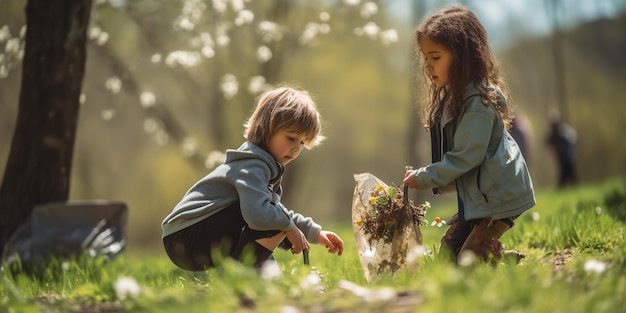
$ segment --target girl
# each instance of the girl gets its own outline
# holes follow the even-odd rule
[[[343,251],[343,241],[335,233],[324,230],[310,218],[286,209],[280,202],[282,191],[281,181],[284,171],[284,166],[298,157],[303,146],[309,149],[319,144],[324,138],[320,133],[321,128],[320,117],[314,102],[306,92],[287,87],[280,87],[266,92],[260,96],[255,111],[245,125],[245,142],[236,150],[227,150],[225,162],[195,184],[189,190],[162,223],[163,239],[166,252],[174,264],[185,270],[198,271],[216,266],[216,257],[227,256],[243,261],[248,251],[254,255],[254,265],[258,267],[264,262],[271,259],[272,251],[279,245],[295,254],[309,249],[309,242],[326,246],[329,252],[341,255]]]
[[[488,43],[486,32],[474,13],[462,6],[452,6],[437,11],[424,21],[415,31],[415,40],[423,59],[429,97],[424,116],[425,128],[430,132],[433,162],[415,170],[406,171],[403,184],[419,190],[432,188],[435,194],[456,190],[458,201],[458,213],[449,221],[450,227],[441,240],[441,251],[450,253],[457,263],[465,252],[470,251],[483,260],[497,261],[503,255],[503,247],[499,239],[512,225],[515,218],[535,205],[533,187],[526,163],[517,144],[507,131],[512,119],[511,109],[507,103],[508,96],[506,87]]]

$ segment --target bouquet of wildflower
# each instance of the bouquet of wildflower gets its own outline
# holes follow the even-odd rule
[[[413,200],[408,200],[408,206],[405,206],[403,199],[406,196],[395,186],[387,187],[379,184],[370,194],[368,200],[369,206],[364,215],[357,223],[361,225],[361,231],[369,238],[370,242],[379,240],[389,244],[393,242],[397,233],[410,224],[422,226],[424,223],[424,216],[430,203],[426,202],[418,206],[414,205]]]
[[[415,206],[412,200],[405,201],[405,194],[397,187],[387,185],[371,174],[364,173],[354,175],[356,185],[353,200],[352,214],[353,218],[353,228],[359,254],[366,276],[369,281],[371,273],[380,275],[386,272],[393,273],[402,268],[406,265],[407,255],[414,248],[422,247],[422,235],[419,227],[426,223],[424,217],[430,206],[428,202]]]

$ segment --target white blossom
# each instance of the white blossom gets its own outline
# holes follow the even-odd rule
[[[319,19],[324,22],[328,22],[330,19],[330,14],[328,12],[324,11],[319,14]]]
[[[221,84],[221,88],[222,92],[224,95],[225,99],[229,100],[230,99],[235,96],[238,92],[239,86],[237,79],[233,74],[226,74],[222,77]]]
[[[378,7],[376,3],[372,2],[365,2],[361,8],[360,14],[363,18],[367,19],[377,14],[378,12]]]
[[[158,54],[153,54],[150,59],[152,63],[159,63],[162,59],[162,55],[157,53]]]
[[[197,66],[200,62],[200,57],[199,53],[190,51],[186,51],[178,50],[168,54],[165,60],[165,64],[171,67],[174,67],[179,65],[184,67],[189,68]]]
[[[198,144],[194,137],[188,137],[183,140],[182,147],[182,152],[185,157],[190,157],[196,154],[198,149]]]
[[[212,0],[212,4],[214,9],[219,13],[223,13],[226,11],[227,7],[227,1],[225,0]]]
[[[231,0],[231,5],[233,9],[233,11],[238,12],[245,9],[245,5],[243,0]]]
[[[141,104],[144,109],[147,108],[154,106],[154,105],[156,102],[156,96],[151,92],[142,92],[140,96],[140,100]]]
[[[0,42],[3,42],[11,38],[11,35],[9,27],[7,25],[3,25],[1,29],[0,27]]]
[[[268,42],[281,40],[283,35],[280,27],[281,26],[276,23],[269,21],[263,21],[258,24],[258,30],[262,37],[264,41]]]
[[[221,151],[216,150],[211,152],[210,152],[205,160],[205,166],[207,169],[211,169],[224,162],[226,157],[225,153]]]
[[[240,26],[247,24],[251,24],[254,20],[254,14],[252,11],[248,10],[242,10],[240,11],[239,11],[237,16],[235,20],[235,25]]]
[[[267,84],[266,83],[266,78],[260,75],[258,75],[256,76],[251,77],[248,86],[248,91],[253,94],[259,93],[268,89],[269,85]]]
[[[394,29],[390,29],[383,31],[380,33],[380,37],[383,45],[388,46],[392,43],[393,43],[397,42],[399,38],[398,35],[397,31]]]
[[[259,46],[261,47],[257,48],[257,53],[256,53],[258,61],[262,63],[265,63],[272,59],[273,55],[272,52],[269,47],[265,46]]]
[[[114,76],[109,78],[105,81],[105,88],[109,90],[113,93],[116,94],[120,92],[122,85],[122,83],[118,76]]]
[[[21,42],[19,38],[11,38],[6,41],[5,48],[5,53],[8,55],[12,55],[16,56],[19,55],[21,48]]]
[[[201,50],[201,53],[205,58],[209,59],[215,56],[215,51],[212,47],[208,46],[204,46]]]
[[[155,119],[151,118],[147,118],[144,120],[143,127],[144,131],[147,133],[154,133],[159,129],[159,125],[157,121]]]
[[[103,120],[108,121],[114,118],[115,114],[115,110],[111,108],[107,108],[102,110],[100,115]]]

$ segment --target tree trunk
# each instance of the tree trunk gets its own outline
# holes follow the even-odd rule
[[[92,0],[29,0],[26,7],[27,32],[17,121],[4,176],[0,190],[0,252],[19,225],[27,219],[36,205],[67,200],[69,195],[69,188],[73,149],[79,110],[79,101],[86,60],[86,34],[91,10]]]

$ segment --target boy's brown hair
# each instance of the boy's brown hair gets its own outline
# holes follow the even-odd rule
[[[321,143],[325,138],[321,134],[321,118],[315,103],[309,93],[305,91],[286,86],[282,86],[269,90],[259,96],[255,110],[249,119],[244,125],[245,127],[244,136],[247,140],[264,149],[267,149],[270,138],[279,131],[285,130],[299,134],[304,134],[306,139],[304,145],[307,149],[311,149]]]

